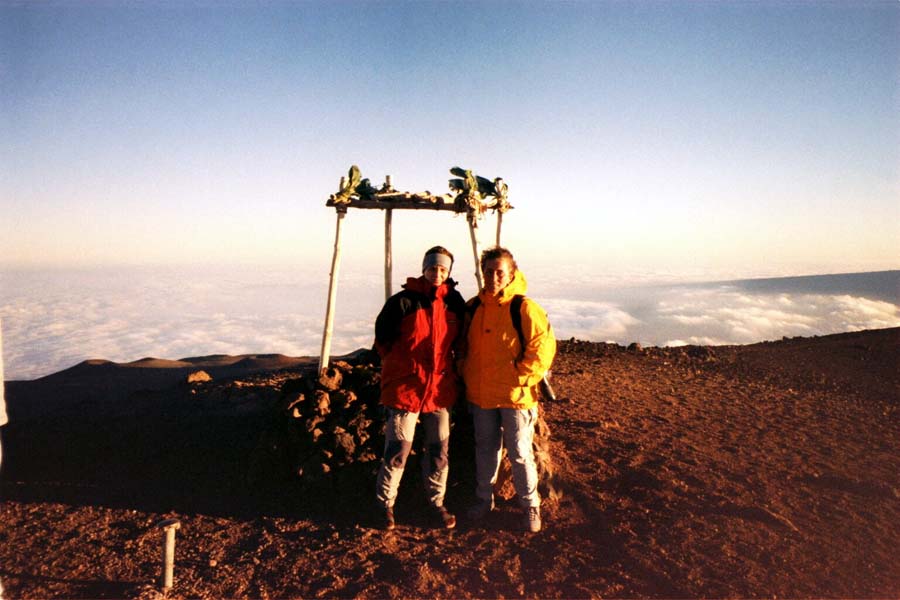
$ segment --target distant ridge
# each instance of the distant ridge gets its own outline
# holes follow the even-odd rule
[[[189,368],[193,366],[192,364],[186,362],[163,359],[159,359],[151,357],[147,357],[136,361],[121,364],[122,367],[143,368]]]
[[[236,378],[263,371],[315,368],[319,359],[311,357],[290,357],[279,354],[250,354],[237,356],[213,355],[172,360],[149,357],[126,363],[118,363],[102,359],[89,359],[63,370],[34,380],[7,382],[7,390],[16,400],[16,418],[30,418],[39,414],[62,414],[83,402],[102,402],[112,409],[136,392],[151,392],[170,389],[181,384],[187,384],[187,376],[192,372],[202,370],[208,373],[214,380]]]
[[[767,278],[731,280],[712,283],[734,286],[745,291],[760,293],[789,293],[849,295],[862,296],[896,304],[900,302],[900,270],[885,271]]]
[[[37,379],[34,381],[50,381],[63,379],[91,377],[96,376],[109,377],[112,372],[125,372],[137,369],[144,371],[157,371],[182,378],[181,372],[187,373],[196,370],[206,370],[215,376],[237,376],[260,370],[273,370],[298,367],[304,367],[314,364],[318,359],[310,357],[291,357],[280,354],[247,354],[245,355],[212,355],[200,357],[192,357],[175,360],[147,357],[127,363],[119,363],[103,359],[89,359],[67,369]],[[168,380],[172,376],[163,376]]]

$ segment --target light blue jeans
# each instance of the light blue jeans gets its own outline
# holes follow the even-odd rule
[[[422,422],[424,437],[424,453],[420,460],[427,502],[434,507],[443,506],[449,469],[448,451],[450,428],[450,414],[448,409],[444,408],[428,413],[418,413],[388,408],[385,432],[385,449],[376,484],[376,499],[382,507],[392,507],[395,502],[406,462],[411,450],[417,422]]]
[[[538,475],[533,449],[534,430],[538,414],[538,406],[525,410],[504,408],[492,409],[483,409],[469,402],[469,408],[473,418],[476,449],[476,496],[480,502],[493,502],[493,487],[497,480],[502,450],[504,444],[511,463],[514,487],[520,503],[524,507],[536,507],[540,505],[540,498],[538,490]]]

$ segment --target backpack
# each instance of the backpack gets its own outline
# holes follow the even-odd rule
[[[510,303],[510,314],[513,325],[518,337],[523,354],[525,347],[525,341],[522,324],[521,308],[524,302],[525,296],[521,294],[515,294]],[[546,401],[555,401],[557,398],[550,382],[551,373],[549,369],[542,379],[539,385],[542,399]],[[477,295],[467,307],[467,312],[471,318],[481,303],[480,299]]]

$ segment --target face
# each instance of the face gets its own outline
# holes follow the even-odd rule
[[[486,261],[483,272],[485,283],[485,290],[492,295],[497,294],[505,288],[513,279],[514,273],[509,259],[505,257]]]
[[[438,265],[427,267],[423,274],[426,280],[434,286],[439,286],[445,282],[449,275],[449,270],[442,266]]]

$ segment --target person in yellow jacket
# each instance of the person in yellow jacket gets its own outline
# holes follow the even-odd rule
[[[533,300],[525,298],[520,302],[521,337],[514,324],[511,309],[514,297],[526,295],[527,284],[510,251],[501,247],[486,249],[480,258],[485,287],[468,304],[466,347],[462,373],[475,432],[476,454],[476,502],[467,515],[474,520],[482,519],[494,509],[493,488],[497,478],[502,449],[505,444],[511,462],[514,486],[520,503],[525,510],[527,531],[536,532],[541,530],[540,500],[537,469],[532,446],[540,396],[539,383],[550,368],[556,352],[556,341],[544,310]]]

